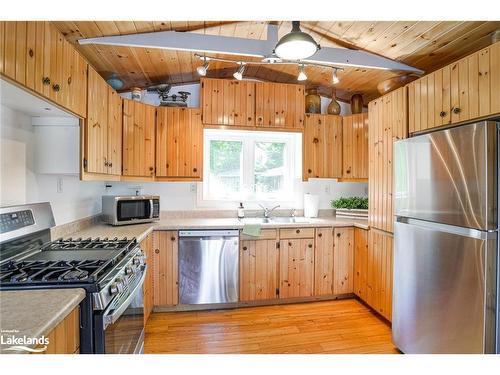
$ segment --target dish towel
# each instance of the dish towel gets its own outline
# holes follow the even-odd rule
[[[261,225],[259,224],[244,224],[242,232],[245,235],[256,237],[259,237],[261,232]]]

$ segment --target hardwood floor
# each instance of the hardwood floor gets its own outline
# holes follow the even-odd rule
[[[231,353],[235,354],[252,353],[256,354],[273,353],[399,353],[391,341],[391,328],[365,306],[355,299],[343,300],[296,304],[240,308],[228,310],[164,313],[153,313],[146,326],[145,353]]]

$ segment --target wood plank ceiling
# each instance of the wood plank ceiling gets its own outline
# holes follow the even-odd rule
[[[195,69],[201,62],[190,52],[154,49],[91,45],[80,46],[75,42],[81,38],[170,30],[259,39],[265,39],[267,22],[225,21],[216,22],[186,21],[165,22],[127,21],[58,21],[53,23],[78,49],[105,79],[114,71],[125,82],[124,90],[134,87],[145,87],[160,83],[182,84],[200,81]],[[433,71],[455,60],[491,44],[491,34],[500,27],[500,21],[477,21],[473,22],[455,21],[352,21],[312,22],[301,22],[302,29],[308,32],[323,46],[361,49],[404,62],[428,72]],[[354,92],[363,94],[365,103],[379,96],[376,86],[379,82],[398,75],[398,72],[358,68],[347,68],[338,74],[341,80],[335,87],[338,97],[347,101]],[[268,81],[292,83],[296,82],[297,67],[288,65],[249,66],[244,77]],[[323,94],[330,95],[333,88],[330,68],[307,67],[307,87],[318,87]],[[212,61],[207,77],[229,78],[235,70],[235,64]],[[280,37],[291,29],[290,22],[278,22]],[[229,58],[236,56],[219,56]]]

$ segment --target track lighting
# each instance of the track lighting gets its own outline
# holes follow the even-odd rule
[[[301,64],[299,69],[299,73],[297,79],[299,81],[303,81],[307,80],[307,76],[305,72],[304,64]]]
[[[205,58],[203,58],[204,62],[204,64],[200,66],[197,67],[197,71],[200,76],[206,76],[209,64],[208,60]]]
[[[240,66],[238,70],[233,74],[233,77],[238,80],[242,80],[245,67],[244,63],[239,62]]]
[[[278,57],[288,60],[299,60],[307,58],[316,53],[320,48],[319,44],[308,34],[301,31],[299,21],[292,21],[292,28],[291,32],[283,36],[278,42],[275,48],[275,52]]]
[[[332,80],[333,84],[338,84],[340,81],[337,74],[337,68],[334,68],[333,71]]]

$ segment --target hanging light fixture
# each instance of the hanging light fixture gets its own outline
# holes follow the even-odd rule
[[[233,77],[238,80],[242,80],[245,67],[244,63],[240,62],[239,64],[240,66],[238,70],[233,74]]]
[[[307,76],[305,72],[305,69],[304,64],[301,64],[299,68],[299,73],[297,79],[299,81],[303,81],[307,80]]]
[[[261,61],[264,63],[272,64],[279,63],[282,61],[276,54],[274,51],[272,53],[264,57]]]
[[[292,31],[281,38],[278,42],[275,48],[275,52],[278,57],[288,60],[298,60],[308,58],[318,51],[320,47],[310,35],[301,31],[299,21],[292,21]]]
[[[120,90],[123,86],[123,82],[118,76],[116,73],[112,73],[108,79],[107,78],[107,82],[113,89],[117,90]]]
[[[201,76],[206,76],[209,65],[208,59],[205,56],[203,59],[204,62],[203,65],[197,67],[197,73]]]
[[[333,69],[332,80],[333,84],[337,84],[341,81],[340,80],[338,77],[337,72],[337,68],[335,68]]]

